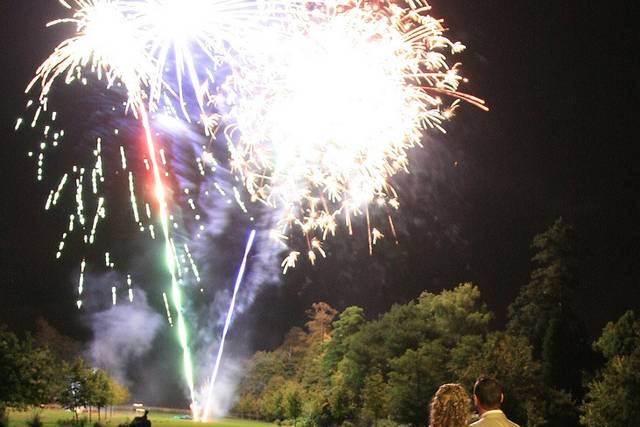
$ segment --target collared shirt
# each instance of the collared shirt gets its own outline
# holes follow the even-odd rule
[[[520,427],[514,423],[507,419],[506,415],[500,409],[485,411],[479,420],[471,424],[470,427]]]

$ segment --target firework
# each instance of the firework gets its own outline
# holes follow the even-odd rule
[[[155,239],[154,211],[160,227],[165,263],[171,280],[170,295],[162,294],[169,324],[174,325],[168,299],[173,303],[179,340],[183,355],[184,374],[191,396],[194,418],[204,420],[209,416],[212,393],[220,367],[225,342],[255,232],[251,231],[235,284],[213,370],[204,392],[203,408],[196,407],[192,364],[179,280],[182,275],[170,229],[178,227],[166,198],[167,155],[154,141],[150,115],[161,108],[190,120],[196,103],[205,134],[214,140],[222,123],[233,167],[253,201],[275,207],[282,220],[272,234],[293,243],[292,234],[300,234],[308,247],[303,251],[292,249],[281,264],[284,273],[295,267],[303,253],[312,264],[325,255],[323,241],[343,224],[351,235],[355,219],[366,219],[369,250],[388,233],[396,237],[391,215],[400,205],[391,181],[396,174],[409,169],[409,150],[420,145],[425,132],[433,128],[444,132],[443,122],[452,117],[461,99],[485,109],[481,100],[457,91],[463,79],[458,73],[459,64],[449,64],[446,55],[460,52],[464,47],[445,38],[443,23],[429,15],[429,6],[421,0],[411,0],[406,7],[387,2],[329,0],[318,2],[275,0],[85,0],[59,1],[71,11],[71,17],[51,22],[75,25],[76,34],[61,43],[38,69],[27,90],[38,87],[40,94],[31,126],[48,113],[48,97],[56,80],[87,83],[83,73],[90,72],[109,86],[123,86],[127,93],[126,105],[140,121],[144,130],[145,166],[153,178],[154,202],[143,198],[139,210],[134,177],[127,160],[125,146],[120,146],[120,170],[127,171],[129,198],[135,223]],[[76,209],[58,244],[57,257],[61,257],[67,237],[76,223],[84,233],[85,245],[94,244],[99,222],[106,217],[106,201],[100,190],[106,174],[102,156],[102,139],[97,138],[91,168],[73,167],[50,192],[45,209],[56,206],[65,187],[76,181]],[[216,166],[212,153],[203,147],[203,155],[195,160],[201,176]],[[96,203],[93,219],[89,218],[81,195],[88,180]],[[187,243],[179,246],[197,282],[202,280]],[[47,123],[42,134],[55,147],[65,134]],[[82,259],[76,306],[82,306],[86,260]],[[234,199],[243,213],[249,213],[240,191],[235,187],[227,202]],[[45,141],[37,154],[38,180],[43,180]],[[382,212],[389,226],[377,224],[373,210]],[[196,220],[200,220],[195,201],[190,197],[187,202]],[[131,276],[126,276],[129,301],[133,296]],[[112,305],[117,303],[117,287],[112,286]],[[105,263],[111,269],[115,265],[106,252]],[[214,184],[221,196],[226,194],[219,185]],[[16,129],[25,121],[18,118]],[[50,113],[52,124],[57,113]]]
[[[81,79],[83,70],[89,70],[101,79],[105,78],[109,87],[120,81],[127,88],[129,102],[140,105],[144,97],[144,89],[150,80],[157,80],[154,76],[155,71],[154,62],[148,51],[144,35],[136,22],[128,17],[123,3],[112,0],[75,0],[73,7],[63,0],[59,0],[61,4],[72,11],[72,16],[50,22],[48,26],[64,23],[75,24],[76,34],[60,43],[53,52],[37,70],[36,75],[27,88],[28,92],[39,80],[41,84],[40,100],[44,100],[49,93],[54,82],[61,76],[66,83]]]
[[[156,103],[160,98],[165,85],[163,77],[170,62],[175,69],[175,79],[181,107],[186,114],[183,83],[186,78],[195,94],[198,103],[203,109],[203,99],[207,89],[207,70],[201,70],[202,66],[197,64],[200,55],[212,62],[216,62],[215,52],[223,52],[225,48],[224,42],[228,40],[241,25],[239,21],[246,19],[249,2],[238,0],[150,0],[127,3],[130,11],[150,41],[149,52],[157,60],[155,77],[151,82],[151,99]],[[172,55],[174,61],[169,61]]]
[[[193,378],[193,370],[190,351],[188,341],[188,334],[185,320],[183,315],[181,291],[177,281],[176,274],[177,264],[173,245],[170,238],[168,209],[166,201],[164,184],[160,175],[160,171],[157,160],[157,151],[151,133],[151,128],[146,110],[141,106],[140,111],[141,120],[144,128],[147,148],[151,161],[154,180],[154,189],[158,207],[159,217],[164,239],[165,260],[171,277],[171,292],[172,298],[177,314],[179,340],[183,353],[183,364],[186,381],[190,391],[190,397],[193,402],[195,398],[195,394]]]
[[[255,53],[238,81],[230,82],[227,95],[215,98],[218,103],[229,103],[229,113],[222,118],[233,121],[226,131],[234,169],[241,177],[252,199],[276,207],[284,207],[282,235],[298,230],[306,237],[309,260],[314,262],[319,246],[317,242],[334,233],[340,217],[351,234],[353,217],[366,215],[369,247],[383,237],[383,233],[370,224],[369,208],[381,209],[390,220],[389,213],[397,208],[398,200],[390,179],[399,172],[408,170],[408,152],[412,147],[420,146],[425,130],[436,129],[444,132],[443,122],[452,116],[461,98],[485,109],[481,100],[457,91],[463,78],[458,74],[459,64],[448,65],[445,54],[459,52],[465,47],[446,39],[442,22],[428,15],[429,5],[415,0],[408,9],[395,5],[346,2],[305,3],[295,12],[285,36],[275,33],[256,40]],[[283,263],[284,270],[294,266],[299,254],[293,250]]]
[[[37,70],[36,76],[28,86],[27,92],[40,80],[41,84],[40,100],[45,106],[47,96],[57,78],[63,76],[66,84],[81,78],[84,69],[96,74],[99,79],[106,78],[108,88],[121,82],[127,90],[128,102],[139,117],[144,128],[146,147],[149,155],[154,182],[154,190],[164,241],[165,259],[171,279],[171,295],[177,315],[178,336],[183,352],[185,378],[193,400],[194,394],[193,372],[186,325],[183,314],[181,295],[176,276],[176,260],[170,237],[168,208],[165,196],[165,189],[157,159],[158,151],[154,143],[145,100],[145,89],[151,81],[158,83],[158,78],[152,77],[156,70],[153,59],[148,49],[147,35],[140,23],[140,19],[130,13],[130,4],[109,0],[75,0],[75,8],[61,0],[62,5],[73,11],[72,18],[60,19],[49,24],[70,23],[76,25],[76,34],[61,43]],[[101,156],[101,140],[98,139],[95,153],[96,165],[92,171],[93,194],[98,194],[98,180],[104,181]],[[94,242],[98,221],[105,217],[104,198],[100,196],[88,241],[90,245]],[[132,188],[130,188],[132,204],[135,213],[137,209]],[[116,288],[112,287],[112,303],[116,304]],[[122,150],[122,167],[126,170],[126,161]],[[153,237],[153,228],[150,224],[149,228]],[[130,187],[134,180],[130,177]],[[62,251],[63,241],[58,252]]]
[[[252,230],[246,244],[242,261],[237,275],[231,300],[227,314],[217,354],[212,374],[208,384],[203,410],[201,415],[196,417],[196,420],[206,421],[209,416],[212,393],[217,377],[224,348],[225,340],[234,311],[237,294],[244,275],[247,259],[252,247],[256,232]]]

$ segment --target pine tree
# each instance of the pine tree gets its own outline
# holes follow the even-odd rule
[[[532,271],[529,283],[523,287],[513,304],[509,308],[509,317],[508,330],[510,334],[527,337],[533,348],[534,355],[542,361],[544,377],[547,385],[569,391],[577,398],[581,397],[581,371],[587,363],[589,352],[584,325],[578,314],[579,310],[578,297],[580,289],[579,270],[579,259],[575,235],[572,228],[560,218],[546,231],[534,237],[532,246],[535,251],[532,261],[536,264],[536,268]]]

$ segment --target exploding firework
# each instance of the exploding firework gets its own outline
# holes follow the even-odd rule
[[[280,234],[285,235],[297,230],[305,236],[308,258],[313,263],[318,255],[325,256],[320,242],[335,233],[340,218],[351,234],[353,217],[366,216],[370,249],[384,234],[371,224],[369,210],[373,208],[384,211],[393,234],[391,211],[397,209],[399,203],[390,179],[400,171],[408,171],[408,152],[412,147],[420,146],[425,130],[436,129],[444,132],[443,122],[452,117],[461,99],[485,109],[480,99],[458,92],[459,83],[465,79],[458,74],[459,64],[448,65],[446,54],[461,52],[465,46],[445,38],[442,22],[428,15],[429,5],[415,0],[407,9],[393,4],[346,2],[301,3],[284,34],[274,33],[256,40],[255,53],[238,81],[228,84],[229,92],[214,99],[219,104],[229,103],[229,112],[222,118],[233,122],[225,129],[234,169],[240,175],[252,200],[284,208]],[[300,252],[292,251],[283,263],[284,270],[294,266]]]
[[[144,96],[144,89],[151,80],[158,80],[153,77],[156,69],[147,48],[144,35],[134,21],[128,17],[123,3],[112,0],[75,0],[75,8],[64,1],[60,0],[61,4],[72,11],[72,16],[50,22],[48,26],[64,23],[75,24],[76,34],[60,43],[53,52],[38,69],[35,77],[27,88],[27,92],[39,81],[41,85],[40,100],[46,98],[53,84],[58,78],[63,76],[66,83],[81,79],[83,71],[88,70],[97,75],[99,79],[105,78],[109,87],[118,82],[122,82],[128,91],[128,98],[131,103],[138,104],[142,103]]]
[[[65,76],[65,82],[69,83],[76,79],[82,78],[82,72],[87,69],[101,78],[105,76],[109,87],[119,81],[125,86],[128,96],[128,102],[140,118],[144,129],[146,146],[151,163],[159,221],[163,232],[165,260],[171,280],[171,295],[177,315],[179,340],[183,351],[185,377],[193,401],[194,395],[193,372],[186,325],[183,314],[181,291],[178,285],[176,274],[177,263],[169,229],[169,214],[165,196],[166,192],[158,160],[158,151],[154,143],[145,100],[145,88],[149,83],[155,70],[152,58],[148,51],[143,32],[136,21],[128,13],[124,3],[111,0],[76,0],[76,9],[61,0],[62,4],[73,11],[72,17],[53,21],[50,25],[58,23],[71,23],[76,25],[76,34],[61,43],[39,68],[35,77],[27,88],[28,92],[39,80],[42,84],[40,98],[43,104],[55,80],[61,76]],[[92,243],[99,216],[104,212],[101,207],[104,200],[101,196],[93,224],[90,241]],[[116,302],[116,287],[112,291],[114,306]]]
[[[33,128],[41,113],[47,110],[48,100],[55,81],[62,80],[68,84],[78,81],[87,84],[85,73],[96,75],[99,80],[106,80],[106,87],[123,86],[127,93],[127,105],[143,126],[146,154],[145,167],[152,174],[155,208],[162,233],[166,266],[171,278],[170,294],[177,317],[178,336],[183,353],[185,379],[195,404],[193,372],[186,321],[183,315],[182,296],[178,282],[180,271],[170,228],[171,208],[167,202],[164,178],[166,161],[163,150],[156,147],[149,112],[158,108],[161,102],[176,114],[169,98],[176,97],[185,117],[189,120],[184,81],[190,86],[202,111],[209,84],[215,84],[214,71],[221,63],[239,35],[254,32],[265,4],[240,0],[191,0],[187,1],[165,0],[132,1],[122,0],[77,0],[73,2],[59,1],[70,11],[70,17],[56,20],[47,25],[70,24],[75,25],[75,34],[58,45],[52,54],[45,60],[28,86],[27,92],[39,85],[39,105],[32,123]],[[77,213],[70,216],[69,230],[63,234],[56,257],[61,257],[66,237],[78,222],[82,230],[91,223],[91,232],[85,236],[85,243],[94,244],[98,222],[106,217],[105,198],[99,194],[99,183],[104,181],[101,138],[97,139],[95,151],[96,164],[91,173],[93,194],[99,199],[93,222],[85,220],[83,196],[85,169],[74,167]],[[145,228],[140,217],[133,172],[128,171],[130,201],[135,221],[143,232]],[[45,207],[55,206],[71,174],[64,174],[56,190],[51,191]],[[82,259],[77,306],[81,309],[86,261]],[[184,252],[191,262],[191,269],[199,281],[198,270],[185,243]],[[167,295],[162,292],[169,323],[174,325]],[[120,146],[122,170],[128,170],[125,148]],[[147,220],[152,221],[152,205],[144,202]],[[43,151],[38,158],[39,174],[37,179],[42,180]],[[112,289],[112,304],[117,304],[117,289],[114,285]],[[221,345],[213,377],[214,383],[222,352]],[[107,268],[115,268],[107,252],[105,256]],[[154,224],[146,225],[151,237],[155,238]],[[127,284],[130,301],[132,297],[131,281],[128,277]],[[236,189],[235,198],[245,211],[240,195]],[[172,66],[176,72],[173,77],[167,73]],[[210,396],[206,402],[205,415],[208,411]],[[44,132],[46,137],[50,129],[47,125]],[[198,166],[204,172],[201,161]]]
[[[39,105],[31,126],[47,108],[51,88],[57,80],[87,82],[82,74],[88,71],[107,83],[107,87],[123,86],[127,93],[127,106],[140,121],[144,129],[145,167],[153,176],[153,202],[144,201],[148,230],[154,239],[153,206],[162,232],[166,267],[171,279],[170,295],[177,318],[178,335],[183,354],[185,380],[190,390],[195,419],[207,417],[239,286],[255,233],[251,233],[233,292],[211,378],[206,385],[203,402],[195,402],[193,370],[179,282],[180,271],[176,248],[171,235],[172,208],[167,201],[165,153],[155,143],[150,115],[158,110],[181,111],[185,120],[192,120],[194,99],[206,134],[214,139],[222,123],[233,167],[253,201],[275,207],[281,223],[273,233],[280,241],[299,234],[306,242],[306,256],[311,263],[324,256],[323,241],[343,224],[351,235],[355,217],[365,217],[370,251],[386,232],[369,211],[381,211],[387,219],[389,232],[395,235],[391,213],[400,206],[391,178],[409,168],[409,150],[420,145],[425,132],[433,128],[444,132],[443,122],[452,117],[461,99],[485,109],[481,100],[457,91],[463,79],[458,73],[459,65],[447,62],[447,55],[460,52],[465,46],[445,38],[443,23],[429,15],[429,6],[421,0],[409,1],[407,7],[388,2],[329,0],[323,2],[220,0],[77,0],[60,2],[71,11],[71,17],[51,22],[76,25],[75,35],[61,43],[39,68],[28,89],[39,87]],[[93,244],[98,224],[105,216],[105,200],[98,189],[105,173],[101,153],[103,141],[98,137],[94,150],[95,164],[91,169],[76,168],[62,177],[47,199],[46,208],[56,205],[68,181],[76,184],[76,212],[69,217],[69,228],[62,236],[56,256],[60,258],[67,235],[76,227],[85,231],[85,243]],[[127,171],[129,195],[135,222],[144,230],[132,171]],[[82,196],[88,178],[97,203],[93,221],[85,219],[86,211]],[[301,254],[294,246],[281,264],[284,272],[296,266]],[[86,260],[82,259],[77,304],[81,308]],[[201,279],[187,244],[182,246],[197,282]],[[205,149],[196,164],[203,175],[209,152]],[[44,145],[38,154],[38,179],[42,180]],[[246,214],[247,209],[239,191],[234,187],[233,197]],[[54,146],[64,134],[52,131],[47,124],[44,135],[54,134]],[[128,169],[124,146],[120,147],[122,171]],[[173,325],[167,294],[162,293],[169,322]],[[105,265],[115,268],[111,256],[105,253]],[[130,277],[126,278],[130,300],[133,296]],[[117,304],[117,288],[112,287],[112,303]],[[200,414],[196,403],[204,404]]]

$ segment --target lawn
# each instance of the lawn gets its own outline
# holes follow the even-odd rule
[[[149,419],[152,423],[152,427],[263,427],[274,426],[272,424],[256,421],[231,418],[225,418],[220,420],[203,423],[195,423],[190,420],[185,420],[173,418],[184,414],[179,413],[163,412],[155,412],[152,410],[149,415]],[[40,416],[43,423],[43,427],[57,427],[57,421],[62,420],[73,419],[72,413],[68,411],[57,409],[45,409],[40,412]],[[14,411],[9,412],[10,422],[10,427],[27,427],[26,422],[33,417],[33,411],[26,411],[22,412]],[[107,427],[117,427],[119,424],[132,419],[135,415],[133,411],[114,411],[113,417],[109,417],[106,423]],[[85,427],[93,427],[93,423],[97,420],[97,414],[94,413],[92,417],[92,423],[85,423]],[[88,417],[88,413],[81,415]],[[101,422],[105,423],[104,416]]]

